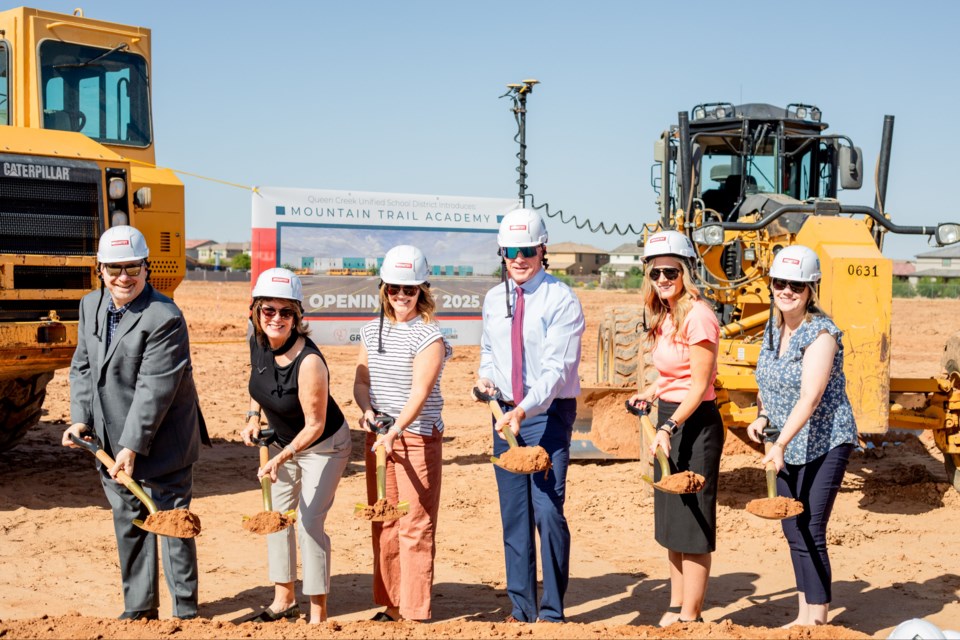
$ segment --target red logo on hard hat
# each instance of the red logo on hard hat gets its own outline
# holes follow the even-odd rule
[[[129,240],[114,240],[112,241],[111,242],[111,246],[123,246],[128,245],[130,244]]]
[[[288,278],[274,276],[276,277],[272,277],[271,281],[273,282],[290,283],[290,279]]]
[[[654,237],[649,238],[648,243],[653,243],[657,242],[666,241],[668,237],[664,236],[654,236]]]
[[[399,263],[395,263],[395,267],[397,268],[401,268],[412,269],[414,264],[410,263],[405,263],[407,262],[402,263],[398,262]]]
[[[523,224],[514,224],[516,225],[511,225],[509,226],[509,230],[514,231],[526,231],[527,229],[527,225]]]
[[[799,260],[787,257],[783,257],[782,262],[790,264],[800,265],[800,261]]]

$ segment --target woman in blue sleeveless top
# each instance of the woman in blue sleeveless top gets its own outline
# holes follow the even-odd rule
[[[760,443],[764,430],[771,426],[777,434],[774,444],[761,463],[774,462],[778,472],[777,487],[779,495],[800,501],[804,508],[803,514],[782,520],[782,527],[789,544],[798,592],[799,610],[798,617],[786,626],[825,624],[831,599],[831,571],[826,542],[827,523],[857,436],[852,408],[846,393],[843,360],[842,331],[819,309],[815,286],[821,277],[819,260],[815,252],[799,244],[781,249],[770,270],[773,306],[756,370],[759,412],[757,420],[748,426],[748,436]]]

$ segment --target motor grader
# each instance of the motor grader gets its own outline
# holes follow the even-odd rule
[[[884,208],[894,120],[886,115],[876,173],[876,194],[874,207],[841,204],[837,192],[862,186],[863,155],[847,136],[827,132],[820,109],[812,105],[792,104],[785,108],[764,104],[709,103],[679,114],[678,122],[665,131],[655,145],[655,188],[658,194],[658,222],[646,226],[640,246],[651,232],[670,228],[689,235],[698,251],[698,282],[722,325],[716,388],[719,406],[726,428],[744,427],[757,417],[755,369],[770,311],[769,268],[776,252],[792,244],[806,244],[820,255],[823,276],[818,291],[823,308],[844,332],[846,386],[862,441],[876,439],[890,429],[930,429],[944,456],[949,481],[960,491],[960,427],[960,333],[949,341],[942,357],[943,375],[927,379],[890,378],[892,286],[892,261],[881,254],[885,233],[929,235],[940,245],[960,241],[960,226],[949,223],[933,227],[896,225]],[[641,349],[642,313],[640,306],[609,309],[599,328],[597,366],[599,387],[583,389],[587,404],[616,388],[644,387],[657,377],[648,354]],[[640,434],[640,457],[648,457],[648,445]]]
[[[98,237],[109,225],[132,224],[145,233],[150,249],[150,282],[161,291],[171,295],[185,272],[183,185],[171,170],[155,168],[154,134],[151,119],[151,34],[149,30],[85,18],[79,9],[71,16],[22,7],[0,12],[0,452],[11,447],[39,420],[46,387],[56,369],[68,366],[77,341],[78,300],[99,285],[95,259]]]

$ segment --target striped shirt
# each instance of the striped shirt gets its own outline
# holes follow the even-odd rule
[[[397,418],[409,398],[412,387],[414,357],[437,340],[442,340],[445,348],[444,361],[452,355],[452,349],[443,337],[437,322],[425,323],[420,316],[408,322],[400,323],[384,320],[382,338],[385,353],[378,353],[379,318],[368,323],[361,329],[361,338],[367,351],[368,367],[370,374],[370,399],[374,410]],[[444,428],[441,416],[443,401],[440,390],[440,381],[443,365],[440,374],[419,415],[407,428],[409,432],[423,436],[432,436],[434,425],[440,433]]]

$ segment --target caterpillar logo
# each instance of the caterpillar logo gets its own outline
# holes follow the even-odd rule
[[[8,177],[35,178],[49,180],[70,181],[70,168],[68,167],[24,163],[4,162],[2,166],[4,175]]]

